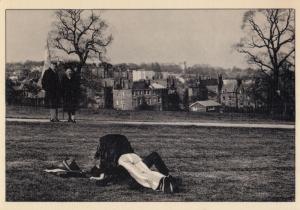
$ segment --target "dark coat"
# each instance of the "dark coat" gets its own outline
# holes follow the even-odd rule
[[[104,180],[97,182],[101,185],[105,185],[109,182],[118,182],[129,179],[130,186],[132,183],[136,184],[124,167],[118,165],[118,160],[121,155],[129,153],[133,153],[134,151],[131,145],[126,136],[118,134],[109,134],[100,138],[98,146],[94,158],[100,159],[100,164],[98,173],[104,173],[106,177]]]
[[[48,68],[44,73],[42,80],[42,87],[45,91],[46,92],[45,96],[45,100],[46,104],[49,108],[58,108],[60,103],[60,94],[61,88],[58,73],[53,71],[51,68]]]
[[[134,152],[133,148],[132,148],[130,143],[127,138],[123,135],[117,134],[109,134],[100,138],[99,142],[95,156],[95,158],[100,158],[100,168],[106,171],[106,172],[118,166],[118,160],[121,155]]]
[[[64,111],[68,111],[73,112],[77,109],[78,104],[79,92],[79,85],[77,80],[75,76],[73,75],[74,76],[69,79],[66,75],[62,79],[62,85],[63,101],[63,105]]]

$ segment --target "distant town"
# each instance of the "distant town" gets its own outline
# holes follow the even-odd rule
[[[83,67],[81,77],[81,91],[80,106],[84,108],[90,108],[94,110],[101,109],[174,111],[179,110],[197,112],[263,112],[267,105],[260,99],[255,97],[254,84],[255,86],[255,78],[251,76],[256,72],[252,69],[243,70],[238,68],[230,70],[218,69],[207,66],[199,66],[188,67],[185,61],[181,65],[171,64],[165,65],[156,63],[140,65],[132,64],[122,64],[114,65],[105,62],[98,64],[87,64]],[[28,62],[22,63],[8,63],[6,66],[6,96],[8,104],[38,106],[43,106],[45,94],[39,85],[39,82],[43,68],[43,62]],[[61,69],[60,73],[63,74],[66,65],[72,66],[76,65],[76,62],[69,62],[60,65]]]

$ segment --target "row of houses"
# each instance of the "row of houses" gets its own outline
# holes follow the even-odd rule
[[[81,99],[83,106],[92,107],[99,109],[104,108],[112,108],[118,110],[134,110],[145,109],[162,111],[167,110],[176,110],[203,111],[207,112],[214,111],[219,111],[224,108],[241,109],[257,106],[247,91],[248,87],[252,84],[251,80],[244,81],[233,79],[223,79],[221,74],[214,78],[210,76],[201,75],[203,76],[195,75],[192,77],[185,77],[185,75],[176,74],[172,74],[164,72],[157,73],[157,72],[140,69],[130,69],[124,65],[113,65],[106,63],[99,65],[88,65],[81,71],[86,73],[82,77],[82,89],[83,95]],[[43,93],[34,94],[24,93],[27,98],[32,94],[32,98],[43,98]],[[92,80],[97,86],[90,86]],[[20,92],[20,87],[15,87]]]

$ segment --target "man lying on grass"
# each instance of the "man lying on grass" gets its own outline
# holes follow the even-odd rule
[[[168,169],[158,153],[153,152],[143,159],[136,154],[125,136],[117,134],[110,134],[100,138],[99,144],[95,156],[96,160],[100,159],[100,167],[94,166],[91,171],[92,176],[91,179],[98,179],[96,183],[99,185],[104,186],[110,183],[114,183],[120,181],[127,181],[127,182],[131,188],[142,187],[140,186],[167,193],[173,193],[178,191],[178,187],[181,182],[181,178],[175,178],[170,175]],[[159,172],[150,169],[154,165]]]

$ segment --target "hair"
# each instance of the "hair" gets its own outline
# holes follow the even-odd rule
[[[66,68],[65,72],[69,71],[70,69],[71,73],[74,73],[74,70],[71,68]]]
[[[58,66],[58,63],[53,61],[49,64],[53,65]]]

